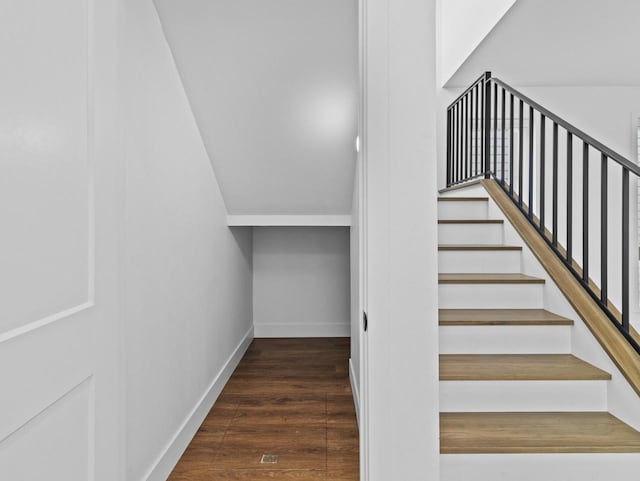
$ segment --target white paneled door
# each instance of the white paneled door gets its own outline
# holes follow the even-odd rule
[[[116,25],[114,1],[107,0],[94,7],[91,0],[22,0],[1,2],[0,9],[0,55],[3,64],[0,89],[0,479],[14,481],[76,481],[120,479],[118,397],[116,386],[118,367],[117,331],[118,190],[119,166],[115,139]]]

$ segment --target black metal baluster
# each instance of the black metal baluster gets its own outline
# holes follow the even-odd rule
[[[587,142],[583,142],[583,212],[583,233],[583,280],[588,286],[589,278],[589,197],[588,193],[589,189],[589,146]]]
[[[462,96],[462,118],[460,122],[460,141],[462,145],[461,149],[462,163],[462,168],[461,172],[462,180],[465,180],[467,176],[467,145],[464,138],[466,130],[467,118],[467,98]]]
[[[505,151],[506,127],[505,123],[506,109],[506,90],[502,87],[501,106],[501,169],[501,182],[504,188],[505,182]]]
[[[447,177],[446,182],[448,188],[451,185],[452,173],[451,142],[452,135],[451,128],[451,120],[452,116],[451,109],[447,109],[447,123],[446,142],[446,146],[447,152],[446,150],[447,166]]]
[[[464,97],[464,109],[465,113],[464,122],[464,131],[465,153],[465,166],[464,171],[465,179],[469,178],[469,134],[468,130],[469,110],[469,99],[468,94]]]
[[[481,139],[479,134],[480,104],[481,104],[480,99],[481,92],[480,92],[479,83],[475,88],[476,92],[475,97],[475,111],[474,128],[475,148],[474,152],[475,172],[476,177],[481,173],[479,160],[480,146]]]
[[[553,124],[553,136],[552,181],[552,246],[557,249],[558,245],[558,125],[555,121]]]
[[[519,109],[520,114],[519,123],[519,182],[518,187],[519,207],[522,208],[524,195],[523,190],[523,132],[524,102],[520,99],[519,104],[520,108]]]
[[[483,105],[483,166],[485,179],[490,179],[490,130],[489,126],[490,122],[491,100],[491,72],[485,72],[483,87],[484,98]]]
[[[462,102],[460,102],[458,106],[458,131],[457,135],[458,141],[457,140],[458,146],[458,155],[457,178],[458,183],[462,178],[463,175],[462,170],[463,162],[462,155],[463,157],[462,140]]]
[[[469,125],[470,161],[470,165],[469,169],[470,173],[470,177],[475,177],[475,168],[474,145],[474,132],[473,128],[474,120],[474,92],[475,88],[472,88],[470,92],[470,110]]]
[[[485,129],[484,122],[484,101],[485,89],[482,83],[478,85],[478,90],[480,94],[480,115],[478,118],[478,135],[480,143],[480,149],[478,153],[478,157],[479,161],[478,163],[479,173],[484,174],[484,133]]]
[[[473,154],[473,175],[476,176],[478,175],[478,141],[479,143],[478,134],[478,84],[473,89],[474,109],[475,113],[473,117],[473,125],[472,130],[474,143]]]
[[[528,173],[529,177],[528,182],[528,216],[530,221],[533,222],[533,212],[534,208],[533,201],[533,188],[534,154],[534,110],[531,105],[529,108],[529,168]]]
[[[572,179],[573,173],[573,135],[571,132],[567,132],[567,188],[566,186],[567,194],[567,243],[566,247],[567,261],[573,268],[572,251],[572,234],[573,228],[572,211],[573,183]]]
[[[601,254],[601,301],[606,307],[608,304],[608,271],[607,267],[608,255],[608,247],[607,249],[608,238],[608,159],[606,155],[602,153],[601,158]]]
[[[623,167],[622,188],[622,304],[621,308],[622,320],[622,327],[628,334],[629,330],[629,274],[630,270],[629,261],[629,230],[630,214],[629,181],[629,170]]]
[[[472,127],[473,105],[473,99],[472,95],[473,91],[470,91],[468,98],[468,106],[469,112],[467,122],[468,120],[467,127],[468,131],[467,136],[467,147],[469,151],[468,158],[468,176],[469,178],[473,177],[473,146]]]
[[[457,181],[457,158],[458,154],[457,149],[457,104],[452,107],[452,133],[451,137],[452,149],[452,185]]]
[[[498,85],[494,83],[494,95],[493,124],[493,173],[497,180],[497,142],[498,120]]]
[[[513,136],[514,122],[514,96],[512,93],[510,96],[510,141],[509,150],[510,172],[510,180],[509,184],[510,188],[509,191],[511,196],[513,197],[514,187],[513,189],[514,173],[514,161],[513,156],[514,152],[513,143],[514,134]]]
[[[457,103],[456,108],[456,152],[457,150],[456,157],[456,182],[459,182],[461,177],[460,168],[462,164],[461,160],[460,137],[460,131],[461,105]]]
[[[546,237],[545,230],[545,183],[546,179],[545,164],[546,137],[545,132],[546,116],[543,114],[540,115],[540,153],[539,157],[540,161],[540,167],[539,194],[540,192],[539,206],[540,210],[539,215],[539,229],[542,235]]]
[[[480,139],[478,122],[479,114],[479,107],[480,87],[479,83],[475,88],[476,92],[475,99],[475,110],[476,114],[475,119],[474,133],[475,143],[475,174],[476,176],[480,174],[479,163],[479,153]]]

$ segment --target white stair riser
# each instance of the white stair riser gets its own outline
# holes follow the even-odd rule
[[[571,352],[571,326],[441,326],[439,330],[440,354],[562,354]]]
[[[449,251],[439,251],[439,273],[521,273],[521,251],[495,251],[490,250],[482,251],[466,251],[453,250]]]
[[[467,308],[472,309],[476,308],[483,309],[538,309],[543,307],[543,284],[439,284],[439,309],[460,309]]]
[[[606,481],[629,481],[636,480],[640,471],[640,454],[634,453],[628,454],[622,453],[554,454],[467,454],[463,455],[451,454],[440,455],[440,481]]]
[[[607,410],[606,381],[440,381],[440,412],[550,412],[581,411],[602,411]]]
[[[504,241],[504,228],[503,224],[438,224],[438,239],[440,244],[463,244],[502,245]]]
[[[440,201],[438,204],[438,219],[487,219],[488,211],[488,201]]]

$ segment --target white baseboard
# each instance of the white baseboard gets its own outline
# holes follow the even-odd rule
[[[245,353],[254,337],[253,326],[245,335],[207,390],[195,406],[147,473],[142,479],[146,481],[166,481],[172,471],[194,436]]]
[[[302,324],[255,324],[255,338],[285,338],[308,337],[350,337],[350,325],[348,321],[341,323],[324,323]]]
[[[354,368],[351,357],[349,360],[349,375],[352,392],[354,400],[355,411],[358,424],[360,424],[360,400],[359,387],[356,381],[356,377]]]
[[[228,226],[339,226],[343,226],[347,227],[351,225],[351,215],[227,215],[227,222]]]

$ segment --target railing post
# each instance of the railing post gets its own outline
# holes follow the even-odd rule
[[[483,160],[484,178],[489,180],[491,176],[490,169],[491,135],[491,80],[491,72],[485,72],[484,77],[484,102],[485,106],[484,111],[483,125],[484,131],[484,145]]]

